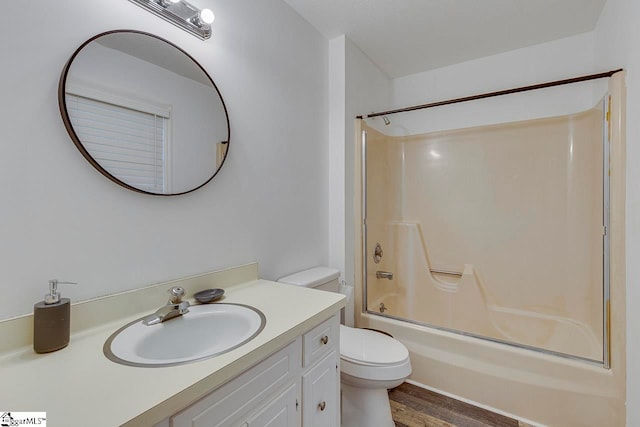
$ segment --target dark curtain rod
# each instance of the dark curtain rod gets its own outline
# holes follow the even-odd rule
[[[436,102],[398,109],[391,110],[387,111],[356,116],[359,119],[370,118],[398,113],[430,108],[458,103],[511,94],[533,90],[580,82],[585,81],[611,77],[614,74],[624,70],[618,69],[611,71],[595,74],[572,78],[544,83],[515,88],[482,94]]]

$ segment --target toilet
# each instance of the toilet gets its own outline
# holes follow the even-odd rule
[[[411,367],[408,350],[403,344],[391,337],[380,332],[340,325],[340,360],[342,407],[341,427],[394,427],[387,390],[403,383],[411,373]],[[338,280],[340,274],[338,270],[326,267],[317,267],[280,278],[278,282],[293,285],[308,287],[333,292],[339,292],[340,286]]]

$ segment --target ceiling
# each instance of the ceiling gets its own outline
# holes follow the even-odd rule
[[[566,37],[593,30],[606,0],[284,0],[301,15],[329,39],[345,34],[381,69],[391,78],[395,78]]]

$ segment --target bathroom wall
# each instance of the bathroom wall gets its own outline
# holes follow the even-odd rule
[[[393,79],[393,107],[402,107],[466,96],[576,76],[594,72],[594,34],[590,32],[558,40],[437,69],[400,78]]]
[[[353,286],[355,277],[354,260],[355,237],[354,232],[354,204],[360,199],[354,198],[354,178],[353,169],[355,142],[354,134],[355,130],[354,126],[355,116],[365,111],[380,111],[390,105],[391,97],[390,79],[347,37],[343,35],[329,41],[329,103],[330,107],[329,132],[329,183],[330,187],[329,198],[329,265],[340,270],[342,279],[349,285]],[[344,320],[348,326],[353,324],[353,310],[347,309]]]
[[[258,261],[262,277],[271,279],[328,261],[328,147],[328,41],[280,0],[245,0],[239,3],[219,0],[192,0],[198,7],[210,7],[216,14],[212,39],[203,42],[129,2],[89,2],[78,0],[47,2],[28,0],[5,3],[0,19],[1,95],[0,134],[4,154],[0,157],[0,289],[7,297],[0,302],[0,319],[31,312],[33,303],[42,299],[49,278],[79,281],[79,286],[64,288],[63,293],[76,301],[229,266]],[[230,154],[220,174],[207,186],[191,194],[175,197],[157,197],[137,194],[117,186],[98,173],[78,152],[65,131],[57,106],[57,81],[67,59],[82,42],[101,31],[128,28],[154,33],[185,49],[208,71],[220,89],[230,114],[231,140]]]
[[[347,86],[346,125],[345,138],[347,142],[345,146],[345,165],[353,165],[355,158],[354,120],[357,115],[378,111],[385,110],[391,101],[391,81],[373,62],[347,38],[346,49],[346,76]],[[345,183],[345,211],[347,220],[346,235],[346,252],[347,256],[346,271],[349,283],[354,283],[353,278],[355,274],[353,267],[355,242],[353,230],[354,204],[360,201],[353,198],[354,190],[354,173],[347,173]]]
[[[593,47],[594,33],[585,33],[576,36],[458,64],[393,80],[393,105],[398,108],[495,91],[572,77],[596,72]],[[515,94],[430,109],[427,115],[420,111],[390,116],[392,124],[383,131],[387,134],[400,136],[548,117],[570,114],[592,108],[602,97],[608,87],[606,79]]]
[[[640,51],[637,44],[640,39],[640,2],[629,0],[608,0],[599,19],[595,32],[595,43],[596,61],[600,68],[623,67],[626,71],[627,97],[627,112],[626,215],[626,286],[627,360],[627,426],[640,425],[640,384],[640,332],[637,327],[640,323],[640,311],[637,306],[640,296],[640,265],[638,261],[640,257],[640,149],[638,143],[640,136],[640,123],[637,118],[640,113]]]
[[[354,152],[354,121],[356,116],[364,113],[385,110],[391,103],[391,82],[387,75],[383,72],[346,36],[341,36],[330,41],[330,54],[331,58],[330,77],[333,83],[331,89],[331,118],[330,122],[331,130],[330,144],[331,150],[331,169],[330,174],[331,186],[330,197],[332,201],[330,205],[330,238],[329,253],[330,265],[341,270],[343,277],[348,284],[352,285],[354,281],[354,234],[353,230],[354,178],[353,172]]]

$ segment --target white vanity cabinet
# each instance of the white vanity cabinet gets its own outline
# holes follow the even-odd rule
[[[339,315],[336,314],[300,336],[283,348],[269,356],[237,377],[216,389],[199,401],[160,423],[155,427],[236,427],[293,427],[298,426],[311,427],[320,426],[339,427]]]

